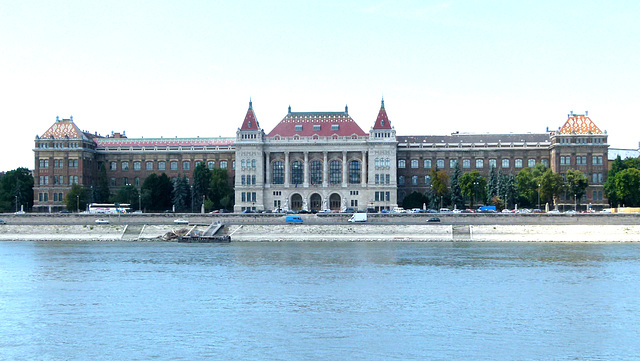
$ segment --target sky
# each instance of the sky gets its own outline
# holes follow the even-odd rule
[[[171,1],[159,0],[65,1],[0,1],[0,109],[4,124],[0,137],[0,172],[22,167],[33,169],[34,139],[54,124],[56,117],[73,119],[80,129],[103,135],[124,131],[128,137],[233,137],[244,119],[250,98],[261,127],[268,133],[286,115],[289,104],[293,111],[343,111],[348,104],[349,113],[366,133],[374,123],[383,97],[390,121],[399,135],[442,135],[454,132],[483,133],[543,132],[561,127],[571,111],[580,115],[587,111],[594,123],[607,133],[612,148],[638,148],[640,77],[640,1],[416,1],[408,0],[386,1],[241,1]]]

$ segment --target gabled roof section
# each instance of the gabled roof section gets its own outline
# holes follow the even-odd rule
[[[60,139],[64,138],[89,140],[85,133],[81,131],[73,121],[72,115],[69,119],[59,119],[59,117],[56,117],[56,122],[43,134],[41,138],[51,138]]]
[[[273,130],[268,135],[268,137],[273,137],[277,135],[285,137],[290,137],[295,135],[304,136],[302,137],[315,135],[322,136],[350,136],[354,135],[361,136],[367,135],[350,116],[346,111],[344,112],[289,112]]]
[[[384,104],[384,99],[382,99],[381,103],[381,107],[375,123],[373,127],[373,129],[392,129],[392,128],[387,115]]]
[[[252,106],[252,102],[250,99],[249,106],[249,107],[242,125],[240,129],[241,130],[245,131],[250,130],[254,130],[256,131],[260,129],[259,126],[258,122],[253,109]]]
[[[570,114],[568,119],[565,123],[561,128],[559,132],[561,134],[604,134],[587,115],[578,115]]]

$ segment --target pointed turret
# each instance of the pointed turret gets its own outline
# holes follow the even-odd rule
[[[384,104],[384,98],[382,98],[381,105],[381,107],[375,123],[373,127],[373,129],[392,129],[392,128],[387,115]]]
[[[252,102],[250,98],[249,107],[242,125],[240,129],[241,130],[245,131],[246,130],[260,130],[259,125],[253,109],[252,106]]]

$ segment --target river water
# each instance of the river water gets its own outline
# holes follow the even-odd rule
[[[398,243],[320,242],[201,244],[100,242],[0,242],[0,360],[426,360],[603,360],[636,359],[640,353],[640,244],[496,243]]]

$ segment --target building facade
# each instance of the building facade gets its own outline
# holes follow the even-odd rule
[[[367,134],[351,117],[346,106],[344,112],[292,112],[290,107],[285,117],[268,134],[260,127],[251,102],[244,119],[234,138],[128,138],[125,134],[114,133],[105,137],[80,130],[72,119],[59,119],[42,135],[35,138],[34,211],[49,212],[65,209],[64,199],[73,184],[77,183],[89,189],[96,188],[99,168],[104,165],[112,192],[125,185],[141,186],[148,175],[165,173],[171,178],[185,176],[191,180],[194,168],[201,162],[211,169],[220,168],[228,170],[235,188],[235,211],[285,209],[317,211],[373,208],[377,210],[395,208],[411,191],[428,192],[430,188],[430,173],[432,169],[452,171],[458,163],[463,172],[476,170],[487,177],[492,167],[506,174],[517,174],[521,169],[542,164],[563,175],[570,169],[578,169],[587,175],[590,184],[582,203],[605,206],[603,187],[607,174],[607,134],[599,129],[587,115],[570,114],[564,124],[556,130],[542,133],[510,134],[453,134],[445,136],[398,136],[388,117],[383,100],[377,116]],[[574,204],[570,195],[563,195],[559,203]]]

